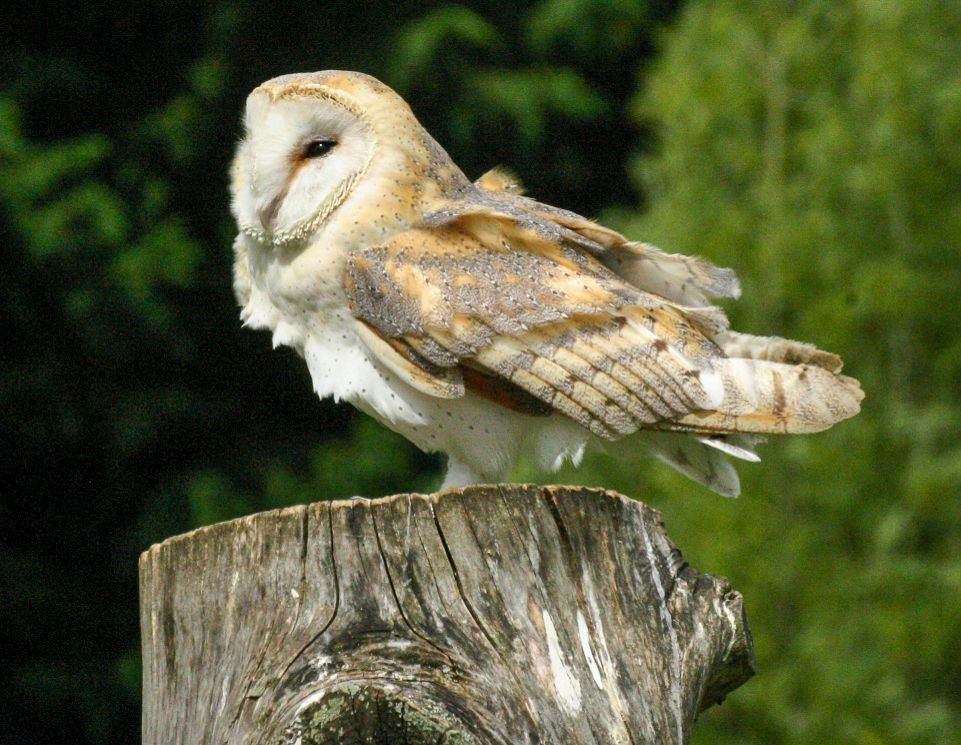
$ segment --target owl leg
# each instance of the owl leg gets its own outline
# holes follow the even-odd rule
[[[455,488],[481,483],[488,481],[468,466],[461,462],[449,456],[448,461],[448,469],[446,475],[440,489]]]

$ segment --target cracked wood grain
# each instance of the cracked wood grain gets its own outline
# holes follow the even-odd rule
[[[141,556],[141,613],[144,671],[143,744],[325,745],[332,743],[514,745],[518,743],[611,744],[686,743],[696,715],[728,694],[753,674],[753,653],[740,595],[723,579],[691,569],[667,537],[658,512],[610,492],[579,488],[508,485],[473,487],[443,493],[321,503],[259,514],[195,531],[154,546]]]

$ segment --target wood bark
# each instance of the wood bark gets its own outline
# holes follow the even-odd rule
[[[659,514],[642,504],[609,492],[579,488],[506,485],[473,487],[443,493],[319,503],[258,514],[172,538],[144,552],[140,566],[144,696],[143,745],[214,744],[326,745],[330,743],[440,743],[482,745],[529,743],[685,743],[698,712],[719,701],[753,674],[753,653],[741,596],[723,579],[690,568],[667,537]]]

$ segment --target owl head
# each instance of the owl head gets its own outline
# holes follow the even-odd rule
[[[281,244],[305,240],[321,227],[333,212],[366,183],[400,190],[418,185],[412,192],[423,196],[425,174],[442,190],[467,181],[447,155],[421,126],[404,100],[386,85],[371,77],[357,72],[327,71],[275,77],[256,88],[247,98],[243,134],[232,169],[232,209],[241,231],[263,242]]]

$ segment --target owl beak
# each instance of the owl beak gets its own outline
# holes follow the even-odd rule
[[[269,232],[272,224],[275,219],[286,194],[286,190],[276,196],[266,207],[258,211],[258,216],[264,231]]]

